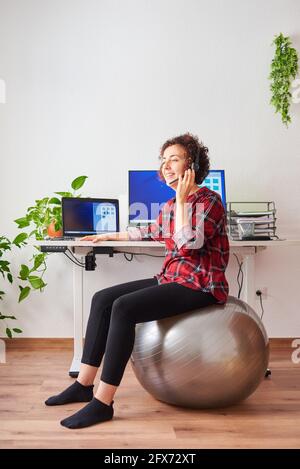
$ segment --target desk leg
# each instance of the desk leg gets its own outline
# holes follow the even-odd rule
[[[255,262],[254,258],[255,254],[247,254],[243,256],[244,278],[244,284],[242,294],[242,299],[254,309],[256,308],[255,303]]]
[[[74,335],[74,354],[71,366],[68,374],[72,377],[77,377],[79,373],[80,366],[83,348],[82,342],[83,334],[83,272],[84,268],[74,265],[73,266],[73,295]],[[84,256],[78,256],[78,259],[82,262],[84,262]]]

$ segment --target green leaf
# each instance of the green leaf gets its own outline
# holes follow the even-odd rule
[[[6,242],[1,242],[0,245],[0,249],[4,251],[5,250],[11,250],[10,243],[11,242],[8,242],[4,241]]]
[[[60,221],[56,221],[55,224],[55,231],[58,231],[62,229],[62,223]]]
[[[10,329],[8,328],[6,328],[6,335],[10,338],[12,338],[12,333]]]
[[[20,286],[19,287],[21,291],[20,296],[19,294],[19,299],[18,301],[20,302],[24,300],[29,294],[31,289],[29,286],[22,288],[24,287]]]
[[[0,314],[0,319],[11,319],[16,320],[16,317],[14,316],[8,316]]]
[[[45,255],[42,253],[43,254],[39,254],[34,257],[34,266],[32,270],[36,270],[44,263],[45,259]]]
[[[20,218],[13,221],[18,225],[18,228],[23,228],[29,226],[30,223],[29,222],[27,218],[28,217],[24,217]]]
[[[59,207],[54,207],[52,213],[53,211],[53,214],[54,218],[58,218],[61,217],[62,213],[62,208],[61,206]]]
[[[28,236],[29,239],[32,235],[33,235],[37,233],[37,232],[36,228],[35,230],[31,231]]]
[[[57,199],[59,198],[54,197],[49,200],[49,204],[52,204],[61,205],[61,200]]]
[[[23,264],[22,263],[19,275],[19,278],[22,280],[26,280],[28,278],[30,271],[28,267],[29,266],[27,266]]]
[[[29,276],[28,279],[31,285],[34,289],[40,289],[42,288],[47,285],[44,282],[40,277],[36,276]]]
[[[70,192],[55,192],[55,194],[57,194],[63,197],[73,197],[73,194]]]
[[[13,328],[13,331],[16,333],[22,333],[23,331],[21,329],[17,328]]]
[[[11,283],[13,283],[13,278],[11,273],[8,273],[7,276],[8,281]]]
[[[85,182],[88,177],[89,176],[80,176],[78,177],[72,181],[71,186],[74,190],[78,190],[79,189],[83,186]]]
[[[14,244],[19,247],[22,243],[26,244],[24,242],[28,237],[27,233],[21,233],[13,240],[12,244]]]
[[[11,263],[8,261],[4,260],[0,260],[0,266],[7,266]]]
[[[47,204],[49,201],[49,197],[45,197],[41,199],[36,201],[38,205],[47,205]]]
[[[2,261],[4,260],[0,261],[0,272],[1,270],[3,274],[3,272],[8,272],[9,274],[10,270],[9,267],[8,267],[10,263],[11,262],[6,261]]]

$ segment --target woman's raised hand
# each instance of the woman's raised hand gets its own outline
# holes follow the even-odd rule
[[[194,185],[195,181],[195,171],[192,169],[187,169],[184,174],[180,176],[178,182],[176,190],[176,201],[180,203],[182,203],[186,202],[188,196],[190,191]]]

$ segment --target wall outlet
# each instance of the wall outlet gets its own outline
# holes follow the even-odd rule
[[[259,291],[261,292],[261,296],[263,300],[266,300],[268,296],[268,291],[267,287],[262,287],[264,288],[257,288],[256,290],[256,299],[258,300],[260,299],[260,295],[258,294],[257,293]]]

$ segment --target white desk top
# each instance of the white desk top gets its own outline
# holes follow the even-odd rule
[[[58,241],[47,240],[41,241],[32,240],[30,244],[38,246],[43,246],[47,245],[56,246],[81,247],[95,247],[99,246],[112,247],[149,247],[164,248],[164,244],[156,241],[103,241],[98,243],[94,243],[90,241],[79,241],[79,239],[74,241],[66,241],[62,240]],[[283,240],[257,241],[237,241],[229,240],[230,247],[262,247],[295,246],[300,246],[300,239],[281,239]]]

